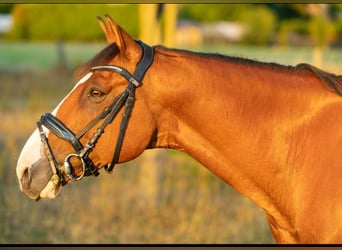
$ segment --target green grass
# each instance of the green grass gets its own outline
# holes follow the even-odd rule
[[[49,70],[58,63],[57,43],[34,43],[12,42],[0,42],[0,71],[21,71],[26,70],[45,71]],[[68,62],[72,69],[82,64],[88,60],[105,46],[105,44],[93,44],[71,43],[67,43],[64,47]]]
[[[0,68],[3,70],[16,71],[30,68],[38,70],[43,69],[48,69],[52,64],[57,62],[57,57],[52,48],[51,44],[37,44],[5,43],[0,43],[0,55],[1,53],[0,62]]]

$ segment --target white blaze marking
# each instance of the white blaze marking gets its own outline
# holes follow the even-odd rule
[[[25,170],[35,162],[39,160],[41,158],[40,147],[40,138],[38,129],[36,129],[29,138],[23,148],[18,159],[17,167],[16,170],[17,176],[19,180],[20,188],[22,189],[21,183],[20,180],[23,175]]]
[[[39,160],[44,154],[38,129],[35,129],[34,131],[27,141],[22,150],[18,159],[16,171],[20,186],[22,190],[21,182],[20,181],[26,169]],[[57,114],[58,110],[63,103],[78,86],[86,82],[93,74],[93,72],[89,72],[79,81],[69,93],[57,106],[53,111],[52,114],[55,115]],[[47,185],[42,191],[41,195],[42,199],[44,197],[51,198],[55,197],[58,192],[54,186],[54,184],[50,181]],[[48,137],[49,130],[48,132],[44,126],[43,128],[46,133]]]

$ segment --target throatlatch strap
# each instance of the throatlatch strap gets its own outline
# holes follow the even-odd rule
[[[134,105],[135,99],[135,91],[136,87],[141,86],[141,82],[147,70],[151,65],[153,61],[154,51],[152,47],[147,45],[141,41],[136,41],[142,48],[142,56],[132,77],[140,84],[138,86],[131,82],[128,87],[130,90],[125,109],[122,119],[121,123],[118,137],[112,161],[109,165],[103,168],[108,172],[112,172],[115,165],[119,159],[122,146],[125,133],[131,113]]]
[[[103,168],[108,172],[112,172],[113,169],[116,163],[118,162],[121,150],[124,137],[127,127],[130,116],[131,113],[134,105],[135,97],[135,90],[136,88],[131,84],[132,85],[127,100],[125,109],[123,114],[122,115],[122,120],[120,125],[118,137],[114,153],[112,160],[112,162]]]

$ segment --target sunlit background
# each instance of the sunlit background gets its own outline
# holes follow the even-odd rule
[[[73,72],[106,45],[103,33],[96,19],[98,15],[109,14],[136,39],[141,39],[148,43],[206,52],[212,52],[290,65],[306,62],[335,73],[342,73],[342,5],[338,4],[165,4],[90,4],[78,5],[56,4],[0,4],[0,212],[0,243],[274,243],[263,211],[184,153],[168,150],[154,150],[146,152],[136,160],[117,166],[111,176],[102,171],[99,177],[89,177],[65,187],[61,197],[55,200],[31,201],[19,191],[15,173],[16,162],[21,149],[41,114],[52,110],[74,85]]]

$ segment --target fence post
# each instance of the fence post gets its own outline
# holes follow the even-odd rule
[[[58,58],[57,65],[57,70],[62,72],[63,73],[68,73],[69,71],[69,67],[65,50],[65,45],[63,40],[62,39],[58,39],[56,43],[57,53],[57,60]]]

